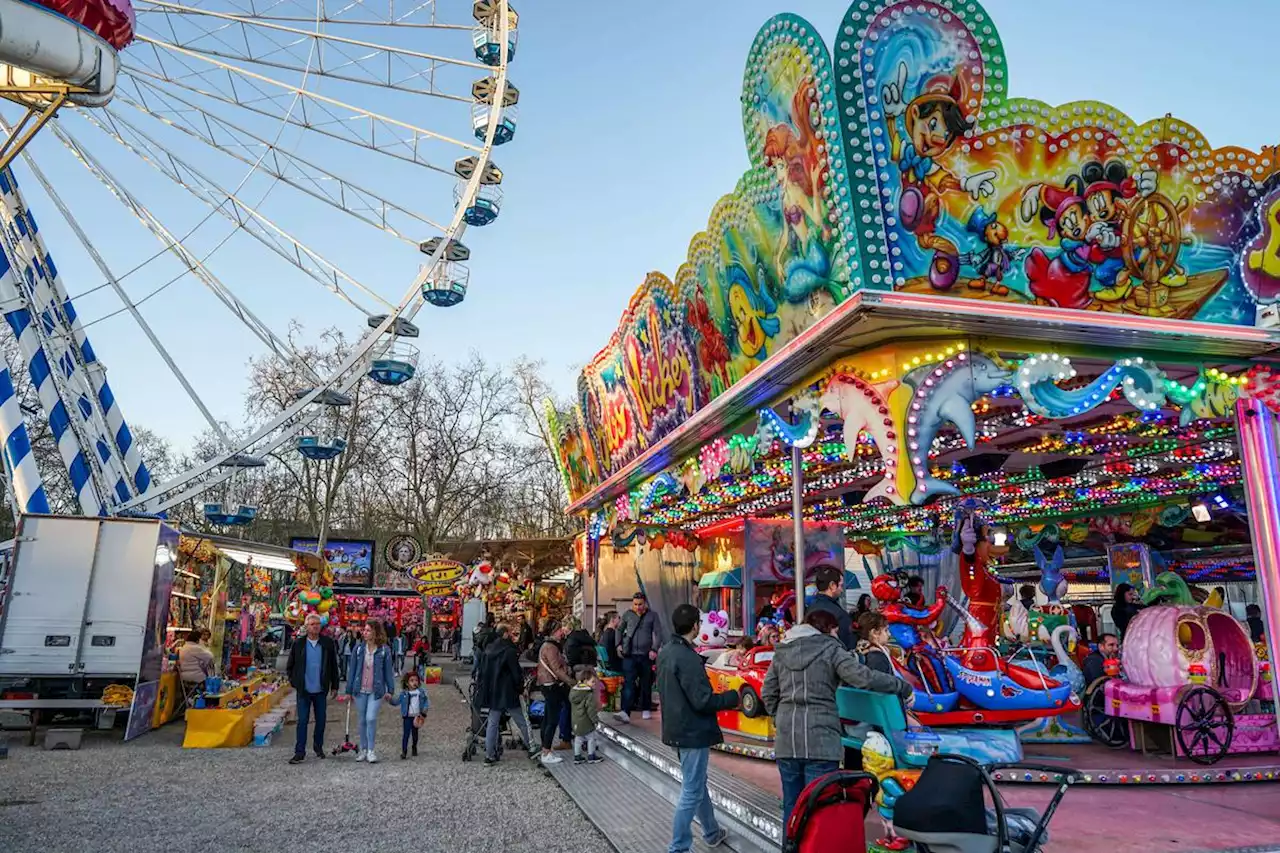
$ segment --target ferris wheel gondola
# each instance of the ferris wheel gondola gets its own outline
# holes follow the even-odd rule
[[[514,139],[519,91],[506,78],[518,38],[518,15],[506,0],[434,0],[404,8],[389,0],[356,0],[335,8],[319,0],[214,0],[203,4],[149,0],[67,0],[0,0],[0,233],[0,297],[56,437],[81,513],[156,513],[249,473],[278,449],[290,446],[309,460],[343,453],[345,442],[324,419],[351,403],[357,382],[402,385],[417,373],[414,317],[424,304],[457,305],[467,292],[471,251],[460,240],[467,227],[492,224],[500,214],[502,171],[491,160],[493,149]],[[78,244],[174,378],[208,424],[219,448],[201,463],[161,484],[152,482],[85,332],[97,320],[77,321],[70,289],[52,260]],[[129,278],[157,263],[159,257],[208,291],[272,358],[290,365],[299,382],[293,398],[271,419],[236,433],[217,419],[173,353],[174,338],[147,318],[144,296],[131,290]],[[362,334],[337,365],[322,374],[246,300],[221,248],[232,236],[273,253],[299,282],[313,282],[365,317]],[[329,243],[303,235],[312,214],[338,217],[368,235],[399,240],[428,256],[411,285],[401,294],[384,294],[321,250]],[[123,208],[124,218],[83,207],[63,166],[44,162],[63,149]],[[102,222],[134,219],[163,247],[122,255]],[[61,216],[75,242],[53,246],[44,243],[18,178],[40,208]],[[247,517],[229,493],[204,508],[211,524],[237,524]],[[154,184],[166,185],[174,210],[164,210],[148,196]],[[434,193],[419,192],[414,177],[453,182]],[[415,102],[439,105],[442,116],[428,126]],[[388,189],[375,179],[391,169],[409,178]],[[290,194],[293,204],[277,214],[267,193]],[[22,490],[28,499],[40,488],[40,478],[24,474]],[[23,425],[0,419],[5,438]],[[224,220],[233,230],[226,237],[210,236]],[[250,189],[259,181],[270,185],[258,198]]]

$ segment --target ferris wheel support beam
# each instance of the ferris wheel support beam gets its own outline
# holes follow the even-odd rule
[[[130,80],[136,87],[145,86],[154,94],[150,99],[139,90],[139,101],[117,92],[117,100],[201,142],[220,153],[238,160],[323,203],[412,245],[418,245],[421,240],[400,230],[412,223],[443,231],[445,227],[422,215],[397,204],[368,189],[282,149],[273,142],[218,116],[203,111],[193,102],[161,90],[150,81],[135,77]],[[263,148],[269,155],[256,159],[238,151]],[[180,104],[181,108],[154,103],[158,99]],[[409,220],[397,227],[392,218]],[[197,112],[200,116],[200,123],[189,117]],[[222,138],[221,142],[215,139],[215,128]],[[236,141],[228,145],[227,137]]]
[[[209,424],[215,435],[224,446],[231,445],[222,426],[212,414],[136,306],[132,302],[114,274],[77,220],[33,158],[28,153],[23,156],[26,164],[95,263],[100,271],[180,384]],[[104,370],[94,356],[93,361],[99,365],[99,371],[90,374],[95,383],[95,390],[106,411],[106,416],[118,449],[139,495],[150,486],[150,475],[140,455],[108,384]],[[92,353],[85,331],[80,323],[68,295],[64,303],[77,341],[83,351],[87,348]]]
[[[95,114],[85,113],[85,117],[102,131],[195,197],[327,289],[367,316],[373,313],[354,299],[343,287],[343,281],[363,292],[385,308],[394,307],[375,291],[362,283],[282,229],[247,203],[167,148],[126,119],[106,108],[107,124]],[[151,153],[141,151],[120,132],[117,123],[127,128],[138,144],[147,148]]]
[[[174,254],[232,313],[244,325],[277,356],[287,361],[297,361],[302,369],[316,380],[321,381],[311,366],[290,344],[280,338],[248,308],[145,207],[92,155],[57,121],[49,125],[57,137],[90,172],[155,235],[165,248]]]
[[[424,304],[422,286],[436,266],[443,262],[446,249],[452,241],[460,239],[466,229],[464,214],[479,190],[481,178],[488,163],[502,116],[501,108],[507,87],[509,17],[507,0],[499,0],[500,63],[495,70],[494,108],[490,112],[483,146],[478,153],[476,167],[466,184],[446,233],[394,311],[390,312],[376,328],[371,328],[327,379],[298,399],[270,422],[239,442],[239,447],[224,455],[216,457],[134,499],[128,506],[158,512],[202,493],[232,476],[232,471],[222,467],[235,454],[252,449],[261,457],[270,454],[318,417],[319,411],[312,405],[326,389],[348,392],[364,375],[363,367],[370,353],[385,345],[384,337],[400,317],[411,319]]]
[[[4,140],[0,144],[0,169],[7,168],[10,163],[57,112],[62,105],[67,102],[67,87],[47,87],[47,91],[43,91],[36,93],[48,99],[46,103],[38,107],[26,101],[21,101],[26,111],[16,126],[9,129]],[[10,86],[0,86],[0,98],[13,99],[20,94],[31,94],[31,86],[20,89]]]

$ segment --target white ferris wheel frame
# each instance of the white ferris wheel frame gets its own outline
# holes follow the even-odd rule
[[[364,193],[382,205],[372,220],[349,208],[345,211],[406,242],[418,242],[391,225],[391,215],[441,230],[442,236],[399,303],[393,305],[297,240],[230,190],[223,188],[163,147],[150,150],[151,137],[110,109],[105,120],[93,115],[97,107],[81,111],[92,124],[175,182],[193,175],[203,180],[203,188],[184,188],[217,212],[356,308],[366,317],[372,314],[348,291],[357,290],[388,310],[380,323],[365,334],[330,376],[319,376],[303,361],[315,384],[268,423],[242,439],[228,436],[119,283],[27,149],[20,155],[104,276],[221,442],[219,454],[171,479],[114,505],[114,512],[156,514],[217,487],[243,469],[235,463],[247,455],[266,456],[300,434],[323,413],[322,399],[331,392],[345,394],[367,375],[371,361],[396,339],[390,332],[400,320],[412,320],[425,303],[422,287],[446,261],[445,254],[466,232],[465,215],[479,195],[506,109],[511,22],[508,0],[494,0],[500,59],[496,66],[450,60],[415,52],[415,58],[481,68],[491,73],[494,82],[483,140],[478,146],[366,111],[305,90],[305,75],[311,72],[309,56],[302,86],[291,86],[184,48],[141,36],[138,41],[181,53],[292,92],[294,98],[317,99],[408,130],[416,137],[432,138],[459,146],[476,158],[473,171],[459,191],[452,219],[444,227],[341,178],[342,188]],[[71,153],[195,275],[278,357],[287,358],[295,351],[256,316],[135,197],[55,119],[47,126]],[[162,118],[169,125],[209,145],[264,172],[323,202],[335,203],[300,180],[288,177],[277,161],[293,155],[218,116],[216,122],[265,145],[268,153],[255,162],[216,144],[211,137]],[[141,0],[145,5],[183,14],[203,15],[243,22],[248,18],[196,9],[160,0]],[[269,22],[271,29],[319,39],[320,34]],[[326,35],[348,45],[371,47],[372,43]],[[128,106],[145,114],[147,108],[129,97],[120,98]],[[219,96],[179,83],[180,91],[215,97]],[[312,164],[310,169],[330,179],[338,177]],[[174,82],[153,76],[141,83]],[[182,95],[165,91],[165,95],[181,103]],[[305,22],[300,18],[276,17],[271,20]],[[415,158],[410,162],[444,171]]]

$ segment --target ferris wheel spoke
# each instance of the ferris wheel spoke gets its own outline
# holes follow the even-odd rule
[[[276,356],[286,360],[296,360],[314,377],[314,370],[289,343],[281,339],[245,305],[196,257],[89,152],[56,120],[50,125],[53,132],[68,150],[172,253],[221,301],[236,318],[268,347]]]
[[[448,174],[453,174],[452,168],[429,162],[426,152],[437,143],[479,153],[481,147],[314,92],[144,35],[138,39],[153,48],[154,68],[141,64],[142,51],[135,52],[123,66],[125,73],[142,75],[263,115]]]
[[[179,187],[195,197],[313,279],[366,315],[372,313],[346,291],[344,283],[362,291],[385,307],[391,307],[390,303],[277,225],[231,191],[219,184],[193,165],[107,107],[104,120],[97,112],[84,112],[85,118],[170,179]]]
[[[140,0],[139,17],[162,21],[168,26],[170,44],[204,54],[300,73],[468,103],[474,99],[469,94],[446,91],[437,82],[441,68],[455,66],[490,73],[491,68],[477,61],[452,58],[369,41],[349,38],[314,29],[310,30],[238,15],[155,0]]]
[[[415,211],[410,210],[280,147],[273,142],[202,108],[193,102],[161,88],[150,81],[134,77],[133,81],[140,97],[137,101],[118,90],[115,99],[162,121],[224,154],[256,168],[289,186],[406,242],[417,246],[421,239],[406,232],[411,229],[419,233],[422,226],[444,232],[444,226]]]
[[[371,26],[390,26],[423,29],[454,30],[470,30],[472,25],[437,21],[435,0],[419,0],[405,3],[394,0],[354,0],[329,4],[312,0],[233,0],[228,4],[241,10],[245,16],[257,19]]]
[[[230,444],[221,425],[213,415],[136,306],[129,298],[113,272],[61,196],[28,151],[24,151],[23,156],[27,166],[109,284],[129,310],[133,318],[217,436],[224,446]]]

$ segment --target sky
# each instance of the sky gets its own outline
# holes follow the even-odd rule
[[[718,198],[731,190],[747,166],[738,99],[746,53],[760,24],[783,10],[804,16],[830,40],[846,6],[817,0],[718,0],[714,2],[587,3],[576,0],[524,0],[511,80],[521,91],[516,139],[494,153],[505,174],[503,208],[496,223],[465,235],[473,254],[468,299],[453,309],[426,308],[418,317],[423,352],[450,361],[474,349],[496,363],[524,356],[542,361],[557,393],[569,393],[581,366],[606,342],[634,290],[652,269],[673,275]],[[1109,102],[1140,122],[1169,111],[1199,128],[1213,144],[1280,144],[1280,111],[1274,111],[1275,32],[1280,31],[1280,3],[1219,0],[1211,5],[1183,0],[1081,0],[1072,4],[989,0],[984,4],[1003,39],[1008,61],[1010,94],[1055,103],[1088,98]],[[241,424],[247,358],[265,351],[198,282],[188,275],[159,291],[141,310],[218,418]],[[241,192],[281,226],[389,299],[400,297],[422,258],[413,248],[334,213],[308,197],[251,178]],[[212,254],[208,267],[280,335],[296,320],[307,339],[333,324],[359,335],[363,317],[240,235]],[[129,422],[156,430],[180,448],[188,447],[204,423],[126,313],[93,324],[89,331]],[[160,245],[46,133],[31,150],[117,275],[155,255]],[[231,228],[184,195],[106,137],[86,127],[82,137],[150,207],[176,237],[198,226],[188,245],[199,255],[215,247]],[[374,157],[355,166],[347,146],[286,128],[279,141],[327,169],[357,168],[361,179],[402,194],[436,217],[449,215],[452,181]],[[93,320],[121,309],[100,273],[23,166],[17,173],[70,291],[83,318]],[[421,106],[421,100],[360,88],[367,108],[462,137],[470,131],[465,111]],[[246,168],[224,163],[197,143],[173,135],[172,149],[235,189]],[[164,256],[124,278],[124,288],[135,300],[181,271]],[[471,7],[465,0],[441,0],[443,6]],[[451,46],[465,53],[466,37]]]

